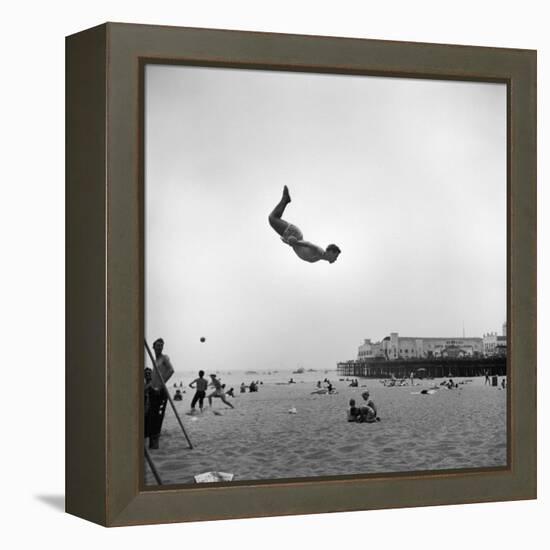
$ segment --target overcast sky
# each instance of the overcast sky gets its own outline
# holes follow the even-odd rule
[[[176,370],[334,368],[337,361],[354,358],[363,338],[380,339],[394,331],[404,336],[463,336],[481,336],[484,332],[500,330],[506,316],[506,90],[503,84],[477,83],[150,65],[146,70],[146,332],[150,341],[162,335]],[[267,216],[280,199],[283,185],[288,184],[293,200],[283,217],[300,227],[305,238],[324,247],[333,241],[343,250],[337,262],[309,264],[300,260],[269,226]]]

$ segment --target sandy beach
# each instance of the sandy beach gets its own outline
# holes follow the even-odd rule
[[[335,372],[326,374],[319,372],[294,375],[287,373],[249,375],[220,373],[222,381],[235,388],[234,411],[228,408],[218,399],[214,399],[212,410],[206,406],[203,415],[187,416],[193,391],[186,387],[193,377],[180,377],[186,390],[182,401],[175,403],[195,449],[188,450],[172,410],[168,407],[158,450],[150,451],[164,484],[194,484],[194,475],[210,471],[233,472],[235,481],[449,469],[505,466],[506,462],[506,391],[484,384],[484,378],[458,379],[460,389],[448,390],[443,388],[431,395],[421,395],[419,390],[440,384],[441,380],[422,381],[417,386],[385,387],[376,379],[360,379],[358,388],[349,387],[349,381],[340,381]],[[381,422],[370,424],[348,423],[346,416],[349,399],[354,398],[360,404],[366,386],[377,406]],[[332,381],[338,393],[333,395],[312,395],[316,381],[327,376]],[[238,386],[243,379],[247,384],[252,378],[264,381],[257,393],[239,393]],[[146,484],[155,483],[151,474],[146,467]],[[297,384],[284,384],[292,375]],[[294,407],[297,414],[288,413]]]

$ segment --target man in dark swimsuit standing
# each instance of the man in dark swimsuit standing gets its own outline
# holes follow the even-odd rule
[[[203,402],[206,394],[206,390],[208,386],[208,381],[204,377],[204,371],[200,369],[199,373],[199,377],[197,378],[189,384],[189,387],[193,389],[195,384],[196,392],[191,403],[191,410],[193,414],[195,411],[195,406],[198,400],[200,410],[202,413],[203,409]]]
[[[153,343],[153,347],[155,354],[155,363],[157,368],[150,373],[150,381],[148,381],[146,386],[148,407],[145,417],[145,438],[149,437],[149,449],[159,449],[159,440],[168,397],[165,384],[173,374],[174,370],[171,364],[168,356],[163,354],[164,340],[160,338]]]

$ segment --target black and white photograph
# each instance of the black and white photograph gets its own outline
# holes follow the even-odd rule
[[[144,67],[144,141],[145,339],[144,390],[145,486],[248,482],[505,468],[508,464],[507,425],[507,89],[504,83],[188,66],[156,63]]]

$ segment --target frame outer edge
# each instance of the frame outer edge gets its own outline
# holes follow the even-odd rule
[[[533,51],[297,36],[227,31],[142,26],[109,23],[107,76],[108,114],[108,303],[107,436],[106,463],[108,482],[106,521],[108,526],[313,513],[526,499],[536,496],[536,410],[533,399],[536,394],[536,249],[536,162],[536,55]],[[505,471],[434,475],[424,478],[413,475],[390,480],[365,479],[349,482],[288,483],[265,486],[243,486],[142,492],[139,485],[137,460],[143,460],[139,447],[140,425],[135,413],[140,399],[138,383],[134,379],[136,365],[143,363],[139,300],[140,262],[138,164],[139,139],[137,135],[139,57],[160,61],[182,56],[198,65],[233,66],[301,71],[347,73],[367,70],[389,76],[512,82],[509,182],[510,209],[509,232],[509,317],[514,369],[523,371],[511,383],[513,451],[513,468]]]
[[[509,222],[511,241],[509,247],[511,270],[509,283],[512,294],[509,315],[511,319],[511,357],[514,367],[512,413],[512,466],[517,477],[518,491],[527,498],[537,498],[537,417],[536,413],[537,399],[536,383],[537,377],[537,109],[537,51],[523,52],[521,63],[512,79],[511,102],[511,193],[511,218]],[[533,409],[533,414],[522,413],[527,405]]]
[[[106,381],[105,351],[106,347],[106,291],[105,276],[106,262],[105,173],[106,151],[106,25],[101,25],[66,38],[66,220],[66,336],[65,393],[66,463],[65,468],[66,512],[102,525],[106,525]]]

